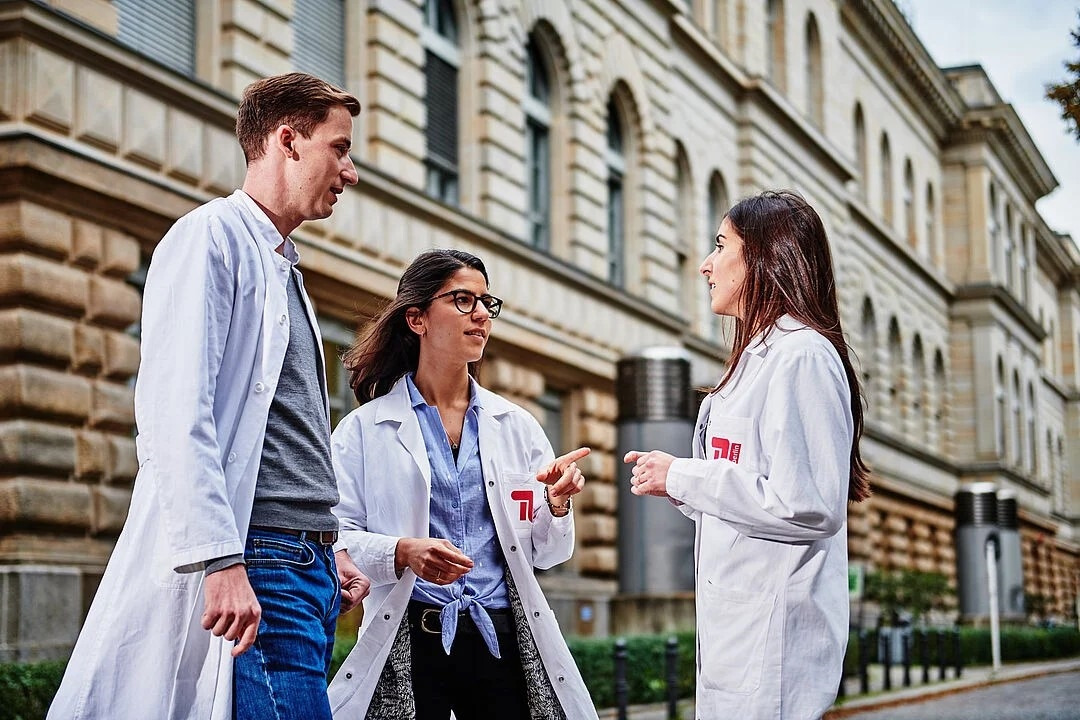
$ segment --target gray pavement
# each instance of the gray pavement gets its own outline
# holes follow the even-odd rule
[[[864,696],[849,696],[828,711],[823,720],[1080,720],[1080,658],[1004,665],[996,674],[989,665],[964,668],[960,679],[953,677],[953,668],[949,669],[945,680],[937,680],[937,668],[932,671],[930,683],[921,686],[921,669],[912,672],[913,687],[902,688],[902,670],[894,667],[893,690],[880,692],[883,680],[879,666],[870,676],[872,693]],[[629,720],[667,720],[666,705],[634,705],[628,709]],[[693,719],[693,700],[681,700],[678,707],[678,719],[685,720]],[[601,720],[612,720],[618,716],[613,707],[599,711]],[[858,682],[854,680],[847,685],[849,693],[857,692]]]
[[[1080,720],[1080,670],[994,684],[930,698],[926,700],[848,715],[848,720]]]

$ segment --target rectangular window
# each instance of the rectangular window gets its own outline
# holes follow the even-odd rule
[[[565,432],[565,393],[548,387],[544,391],[536,400],[542,411],[542,415],[539,419],[556,457],[566,452],[564,440]]]
[[[608,181],[608,274],[608,280],[617,287],[622,287],[624,283],[624,266],[623,262],[624,242],[624,224],[623,220],[624,212],[623,184],[621,176],[611,175]]]
[[[292,64],[296,70],[308,73],[340,87],[345,85],[345,10],[343,0],[294,0],[294,9],[292,23],[294,38]]]
[[[353,334],[341,323],[328,317],[319,317],[318,320],[322,337],[324,355],[325,359],[327,388],[330,407],[331,428],[335,427],[340,420],[358,405],[349,383],[349,375],[340,358],[353,342]]]
[[[526,156],[529,209],[529,241],[536,249],[548,250],[550,246],[549,236],[550,172],[549,132],[547,127],[530,120],[526,122]]]
[[[427,119],[425,131],[427,146],[427,193],[448,204],[456,204],[458,200],[458,116],[457,67],[428,50],[425,54],[425,75],[427,90],[426,101]]]
[[[118,41],[139,53],[185,75],[193,76],[195,68],[195,0],[114,0],[118,19]]]

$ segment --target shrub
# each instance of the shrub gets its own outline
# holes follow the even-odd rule
[[[22,663],[0,664],[0,720],[40,720],[45,717],[48,708],[59,686],[67,661],[46,661],[37,663]]]

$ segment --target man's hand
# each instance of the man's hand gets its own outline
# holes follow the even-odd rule
[[[435,538],[400,538],[396,546],[395,553],[395,568],[399,574],[408,566],[419,577],[439,585],[447,585],[454,582],[472,569],[473,561],[465,555],[448,540]]]
[[[548,498],[552,506],[559,508],[565,508],[569,501],[569,497],[581,492],[585,481],[581,470],[577,467],[576,462],[590,454],[590,448],[582,447],[557,458],[550,464],[538,472],[536,476],[538,481],[548,486],[547,490]]]
[[[211,631],[214,636],[221,636],[230,641],[239,640],[230,652],[234,658],[242,654],[252,646],[256,638],[261,615],[261,608],[248,580],[245,565],[237,564],[206,576],[204,580],[205,609],[201,620],[202,628]]]
[[[345,549],[335,552],[335,561],[341,588],[340,614],[347,613],[359,605],[368,594],[370,590],[370,579],[360,571],[354,563]]]

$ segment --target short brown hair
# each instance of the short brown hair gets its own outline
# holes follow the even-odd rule
[[[361,107],[359,101],[352,95],[310,74],[294,72],[261,79],[245,87],[237,113],[236,134],[248,164],[264,156],[266,137],[282,124],[288,124],[305,138],[309,138],[317,126],[326,120],[331,108],[343,105],[353,117],[359,114]]]

